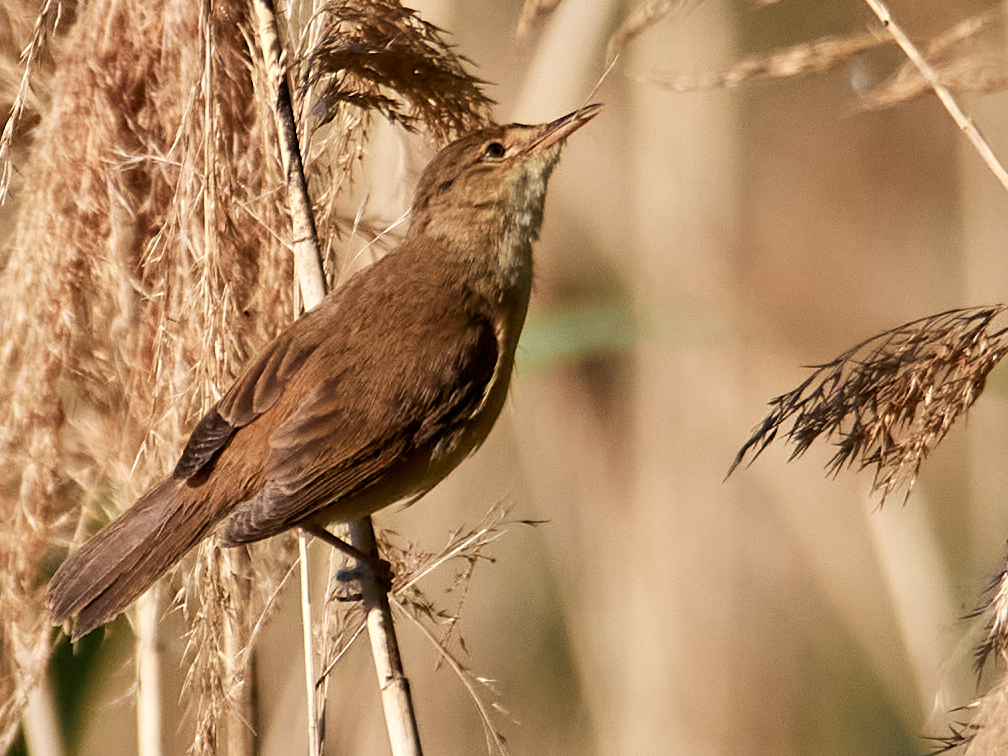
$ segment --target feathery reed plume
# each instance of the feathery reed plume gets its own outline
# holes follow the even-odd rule
[[[858,460],[860,468],[875,467],[873,491],[882,491],[881,503],[898,488],[905,488],[907,498],[925,457],[944,437],[956,419],[974,403],[983,390],[987,376],[1008,350],[1008,329],[991,330],[993,319],[1007,308],[1002,305],[954,310],[920,319],[868,339],[813,372],[798,388],[769,402],[774,408],[737,454],[728,474],[749,457],[754,460],[790,421],[784,437],[795,446],[790,458],[801,456],[820,435],[835,439],[838,449],[826,467],[833,474]]]
[[[51,544],[78,545],[98,521],[110,519],[175,462],[186,430],[254,352],[291,319],[291,270],[273,117],[245,5],[235,0],[201,3],[98,0],[79,5],[66,42],[54,56],[52,99],[33,135],[34,147],[19,166],[21,215],[0,280],[0,452],[6,463],[0,481],[0,541],[4,566],[0,595],[0,752],[14,736],[26,692],[44,668],[50,631],[43,605],[43,558]],[[298,62],[296,96],[304,96],[312,132],[328,127],[330,139],[315,139],[309,163],[317,186],[329,166],[339,169],[324,201],[346,188],[373,110],[407,128],[425,127],[440,143],[489,119],[489,101],[435,28],[391,0],[328,5],[323,31]],[[251,602],[229,600],[242,590],[212,542],[187,559],[183,594],[193,657],[187,681],[196,701],[195,754],[212,753],[241,681],[224,666],[226,628],[252,625],[292,555],[252,559]],[[40,58],[41,42],[26,66]],[[35,28],[51,29],[44,17]]]
[[[562,0],[525,0],[522,7],[516,26],[516,36],[520,38],[526,35],[542,16],[547,15],[559,6]]]
[[[1001,7],[964,19],[930,40],[924,52],[924,56],[937,73],[939,82],[953,91],[990,93],[1004,90],[1008,85],[1008,63],[1004,58],[1004,11]],[[865,110],[882,109],[930,93],[933,87],[913,62],[907,60],[898,70],[864,96],[858,103],[858,107]]]
[[[823,72],[843,63],[855,54],[893,42],[886,36],[869,32],[851,35],[830,35],[808,42],[804,42],[771,52],[751,55],[722,68],[693,75],[677,75],[670,72],[652,71],[647,80],[666,90],[674,92],[686,92],[735,87],[756,80],[783,78]]]
[[[932,754],[942,754],[961,747],[981,753],[992,753],[1002,750],[1008,731],[1004,724],[1008,715],[1008,681],[1001,679],[988,691],[970,703],[956,710],[970,715],[969,721],[956,723],[950,726],[948,735],[928,738],[937,745]],[[978,687],[988,661],[995,660],[1008,661],[1008,557],[1003,562],[998,574],[991,582],[985,592],[988,597],[985,603],[966,616],[972,618],[989,615],[986,625],[986,636],[974,651],[974,663]]]
[[[666,71],[653,71],[647,77],[648,81],[668,91],[685,92],[736,87],[754,81],[792,77],[825,72],[849,61],[852,57],[870,49],[893,44],[892,36],[879,30],[843,35],[830,35],[770,52],[753,54],[721,68],[696,74],[677,74]],[[924,55],[937,71],[940,82],[952,90],[970,92],[997,92],[1008,88],[1008,67],[1003,54],[1002,28],[1004,17],[1004,9],[997,8],[964,19],[929,41]],[[932,86],[912,63],[906,62],[894,73],[861,97],[856,104],[858,110],[874,110],[890,107],[931,92]]]
[[[229,687],[229,668],[224,651],[225,621],[234,620],[214,607],[234,607],[236,611],[242,611],[230,601],[229,576],[222,563],[224,557],[219,546],[212,539],[199,544],[194,570],[186,571],[185,614],[190,628],[187,639],[186,655],[192,659],[183,684],[181,700],[189,701],[196,718],[192,750],[194,754],[216,754],[219,724],[228,721],[233,692]]]
[[[607,64],[612,63],[633,40],[674,11],[679,9],[694,0],[645,0],[634,7],[610,38],[607,45],[606,58]]]
[[[960,722],[949,726],[949,734],[942,736],[931,736],[926,739],[935,744],[935,748],[928,752],[927,756],[938,756],[949,752],[960,747],[967,747],[976,735],[975,729],[969,724]]]
[[[55,32],[62,14],[62,4],[60,0],[46,0],[36,18],[29,41],[19,53],[22,64],[16,87],[10,102],[9,115],[0,134],[0,205],[5,202],[9,192],[12,173],[12,152],[26,106],[31,106],[35,121],[41,109],[40,103],[33,100],[42,78],[36,75],[40,63],[39,58],[45,54],[49,37]],[[0,29],[5,29],[9,34],[1,44],[10,45],[14,43],[16,27],[24,9],[14,7],[12,2],[1,7],[2,21]],[[4,65],[3,70],[4,77],[12,71]],[[6,105],[6,93],[4,93],[3,105]]]
[[[975,668],[978,678],[982,675],[986,663],[992,655],[1008,662],[1008,560],[1004,561],[997,577],[993,579],[985,592],[989,597],[986,603],[972,612],[968,617],[977,617],[986,614],[990,615],[987,625],[987,636],[975,652]]]
[[[133,324],[135,265],[141,251],[134,242],[150,233],[159,216],[155,206],[168,195],[160,166],[123,165],[123,151],[148,142],[152,131],[160,131],[162,114],[126,96],[140,82],[158,77],[160,64],[174,62],[151,54],[154,42],[143,37],[153,23],[129,39],[111,39],[130,10],[97,3],[82,10],[53,83],[54,102],[34,136],[35,146],[21,171],[26,183],[19,197],[23,208],[0,283],[3,332],[0,399],[0,450],[6,462],[2,490],[6,501],[0,523],[4,545],[5,589],[0,594],[4,663],[23,687],[6,703],[0,723],[0,744],[7,743],[16,725],[22,693],[39,671],[23,661],[43,659],[49,633],[41,599],[45,576],[37,574],[54,529],[65,530],[80,518],[82,499],[94,496],[105,475],[124,487],[142,435],[135,423],[121,422],[133,412],[150,427],[153,404],[145,399],[132,408],[125,400],[125,384],[137,356],[133,349],[149,341],[150,332]],[[101,75],[91,67],[92,55],[103,61]],[[157,458],[156,441],[147,458]]]
[[[317,127],[329,123],[337,116],[341,105],[351,105],[365,111],[374,111],[410,130],[421,122],[438,142],[446,142],[454,135],[487,123],[491,101],[482,92],[482,81],[466,72],[463,59],[452,52],[440,30],[394,0],[335,0],[323,8],[325,23],[319,43],[311,52],[307,67],[307,81],[315,90]]]
[[[969,722],[959,721],[949,726],[949,731],[947,735],[927,738],[935,744],[935,749],[929,752],[928,756],[936,756],[961,748],[965,754],[999,754],[1004,752],[1004,744],[1008,738],[1008,684],[1002,680],[979,698],[955,711],[969,715]]]

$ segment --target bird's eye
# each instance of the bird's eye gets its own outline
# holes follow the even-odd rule
[[[442,193],[450,189],[454,181],[450,179],[442,182],[438,187],[438,192]]]
[[[504,157],[506,150],[503,144],[497,141],[488,143],[483,151],[484,158],[495,160],[498,160]]]

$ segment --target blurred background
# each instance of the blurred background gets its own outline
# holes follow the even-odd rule
[[[820,442],[795,463],[780,442],[726,479],[728,467],[773,398],[799,385],[809,370],[878,332],[950,308],[1008,301],[1008,198],[932,94],[880,110],[864,110],[861,97],[904,64],[898,47],[881,45],[816,74],[746,80],[736,87],[681,93],[662,85],[830,35],[850,35],[881,27],[863,2],[716,0],[686,3],[628,45],[597,91],[609,38],[628,13],[627,4],[608,0],[565,0],[520,40],[514,33],[522,2],[412,0],[422,16],[449,31],[458,51],[476,64],[501,121],[544,122],[591,100],[606,104],[602,114],[570,140],[553,178],[536,258],[537,281],[509,404],[482,450],[410,510],[380,512],[375,522],[430,550],[501,502],[511,505],[511,518],[548,521],[535,528],[513,523],[476,569],[458,624],[473,672],[495,682],[501,727],[513,755],[917,754],[929,751],[976,692],[971,653],[979,622],[966,619],[1004,559],[1008,378],[996,369],[981,400],[928,460],[906,507],[898,496],[879,510],[868,473],[823,474],[832,449]],[[290,580],[257,654],[260,754],[303,753],[306,748],[298,591]],[[486,752],[483,728],[467,691],[420,633],[401,622],[400,637],[426,752],[448,756]],[[123,626],[97,652],[80,719],[79,754],[134,753],[131,646]],[[362,638],[337,667],[329,697],[327,754],[389,752],[369,649]],[[998,4],[957,0],[893,0],[890,10],[913,39],[925,41]],[[1001,157],[1008,155],[1004,95],[964,94],[961,101]],[[185,753],[191,733],[171,711],[165,713],[170,753]],[[409,195],[376,179],[373,193],[389,196],[388,219],[397,218]],[[163,684],[167,704],[177,701],[184,670],[167,667]],[[981,53],[1003,62],[1003,15]],[[453,575],[450,568],[427,588],[434,598]],[[170,617],[163,642],[184,647]],[[325,548],[312,547],[313,560],[325,564]]]

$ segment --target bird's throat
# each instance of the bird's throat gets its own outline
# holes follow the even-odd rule
[[[500,216],[502,220],[502,232],[497,247],[497,260],[502,278],[508,287],[514,287],[527,292],[531,289],[532,277],[532,245],[538,238],[543,218],[545,200],[549,178],[559,158],[560,146],[558,146],[519,165],[511,178],[505,206]]]

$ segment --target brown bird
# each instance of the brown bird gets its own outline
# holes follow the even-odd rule
[[[50,582],[48,602],[54,625],[76,616],[73,640],[115,617],[219,524],[224,546],[247,544],[299,527],[332,541],[325,524],[361,518],[397,501],[414,501],[436,485],[485,440],[504,404],[532,287],[532,246],[541,225],[548,179],[559,158],[564,140],[598,113],[602,106],[593,104],[547,124],[494,126],[471,133],[446,146],[424,170],[416,190],[406,240],[394,251],[356,275],[275,338],[248,366],[195,428],[171,476],[151,488],[136,503],[65,560]]]

